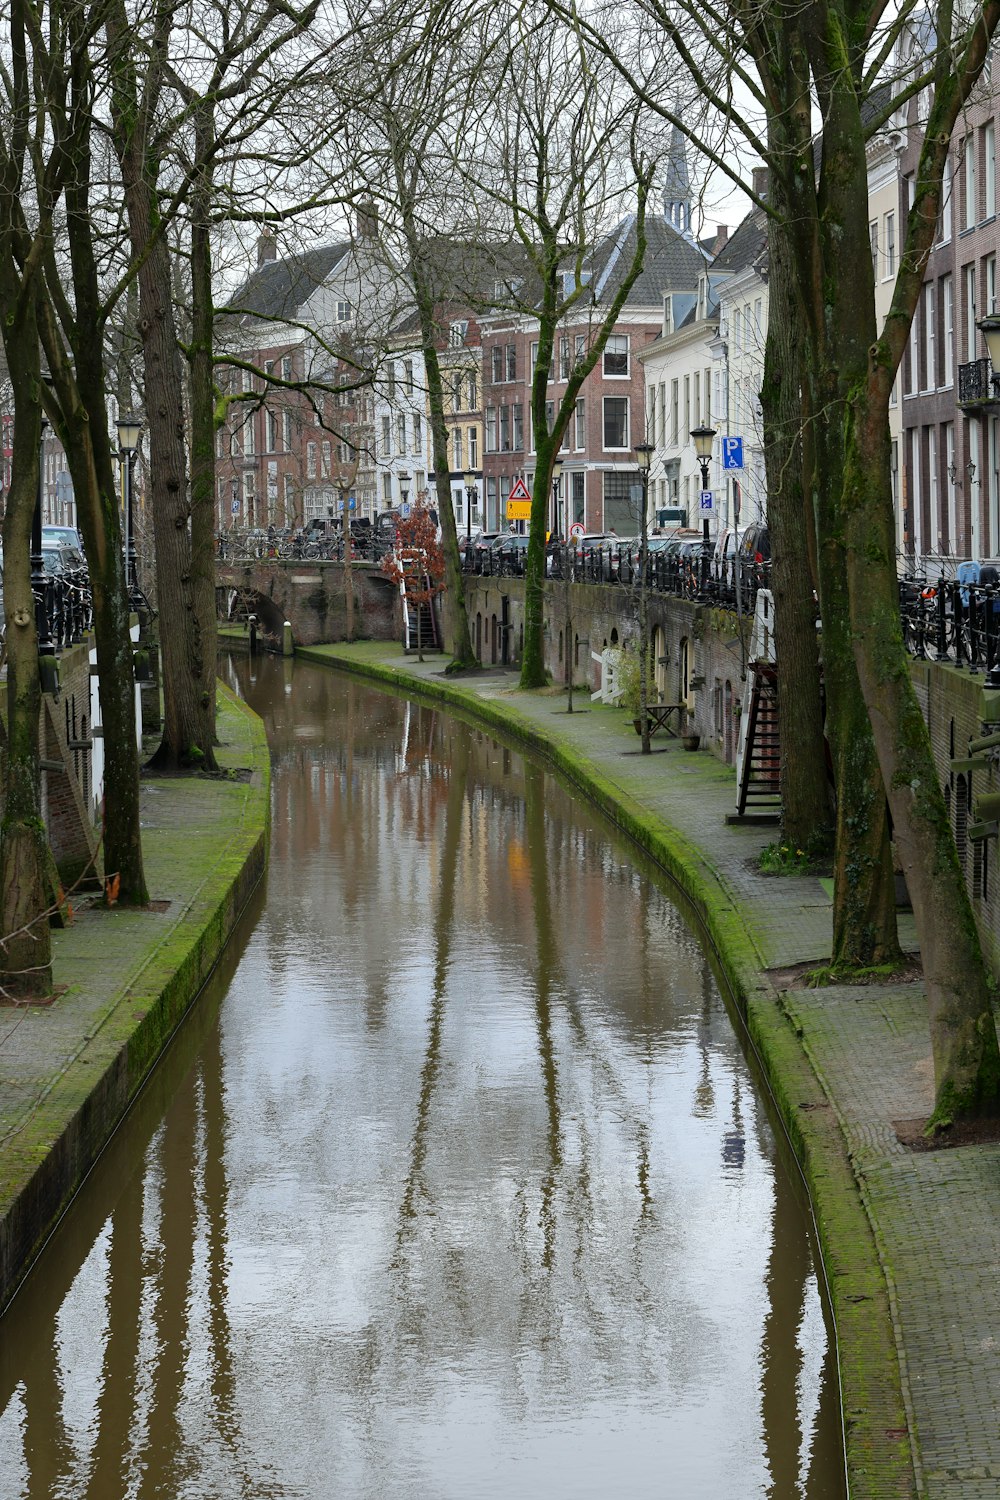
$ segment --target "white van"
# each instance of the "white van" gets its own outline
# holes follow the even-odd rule
[[[734,563],[746,528],[727,527],[720,532],[716,541],[712,562],[712,577],[724,587],[731,587],[734,582]]]

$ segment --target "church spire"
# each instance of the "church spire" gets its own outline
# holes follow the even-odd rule
[[[663,193],[664,217],[667,223],[688,239],[692,240],[691,220],[692,214],[692,203],[684,137],[678,126],[673,125]]]

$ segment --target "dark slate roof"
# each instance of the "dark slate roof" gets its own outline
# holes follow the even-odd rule
[[[255,271],[243,286],[235,292],[223,312],[234,310],[267,319],[293,318],[315,289],[322,284],[351,248],[349,241],[300,253],[283,259],[266,262]]]
[[[647,244],[643,268],[628,294],[625,306],[660,306],[664,294],[671,290],[694,290],[707,261],[697,246],[657,215],[649,215],[646,220]],[[603,302],[609,301],[634,251],[636,236],[635,216],[625,220],[599,244],[592,258],[593,284]]]
[[[751,268],[761,272],[766,271],[768,262],[768,217],[762,208],[755,206],[737,228],[711,265],[712,270],[736,272]]]

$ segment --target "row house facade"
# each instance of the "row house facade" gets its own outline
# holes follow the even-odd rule
[[[549,530],[560,532],[577,523],[587,531],[633,535],[639,528],[634,446],[646,432],[645,377],[640,356],[662,331],[663,294],[673,285],[693,283],[706,258],[692,239],[665,218],[646,220],[648,247],[644,268],[627,297],[619,317],[594,368],[585,379],[563,431],[561,448],[562,474],[549,516]],[[486,530],[507,529],[507,500],[518,477],[533,488],[535,447],[531,416],[531,391],[538,340],[538,323],[528,316],[496,317],[483,321],[483,407],[485,519]],[[636,231],[634,221],[625,220],[596,247],[585,275],[593,289],[593,303],[571,312],[557,330],[547,397],[547,419],[551,424],[557,416],[573,366],[589,348],[601,318],[601,309],[613,297],[621,270],[628,263]]]
[[[260,236],[256,271],[232,297],[219,322],[218,353],[231,361],[220,365],[217,381],[228,399],[226,420],[216,436],[216,520],[219,528],[290,527],[336,516],[346,500],[353,513],[373,515],[378,507],[374,396],[355,373],[370,360],[370,350],[403,296],[400,279],[384,261],[369,218],[360,218],[358,237],[278,259],[275,240],[268,232]]]
[[[1000,398],[979,324],[984,315],[997,312],[997,256],[1000,245],[997,217],[997,64],[993,61],[990,80],[966,109],[955,131],[946,173],[936,242],[931,253],[898,382],[902,429],[900,440],[900,550],[907,561],[949,568],[959,560],[1000,556]],[[919,124],[920,98],[901,111],[897,134],[899,158],[897,214],[903,224],[913,198],[922,133]],[[894,239],[885,232],[877,252],[882,274],[887,275],[895,254]]]

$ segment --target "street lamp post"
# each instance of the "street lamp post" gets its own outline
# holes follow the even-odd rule
[[[706,493],[710,487],[709,469],[716,430],[706,425],[702,425],[689,433],[695,444],[696,456],[701,469],[702,488]],[[709,516],[707,511],[703,518],[703,539],[706,544],[710,542],[709,527]],[[705,551],[707,556],[707,545]]]
[[[407,505],[409,497],[409,486],[411,477],[408,472],[400,472],[399,476],[401,503],[403,506]]]
[[[641,746],[643,755],[651,753],[650,726],[648,710],[648,632],[646,578],[648,551],[648,498],[650,466],[654,449],[650,443],[635,444],[634,450],[640,473],[642,489],[640,537],[639,572],[639,663],[640,678],[639,691]]]
[[[472,469],[464,473],[464,479],[466,514],[466,554],[471,550],[471,524],[472,508],[478,501],[478,492],[475,481],[476,477]]]
[[[127,589],[130,597],[137,587],[137,561],[134,539],[132,500],[133,492],[133,466],[135,453],[141,437],[141,422],[135,415],[127,414],[119,417],[116,422],[119,447],[119,455],[124,471],[124,513],[126,576]]]
[[[560,496],[563,462],[557,457],[553,462],[552,469],[552,490],[553,496],[552,525],[551,529],[553,536],[561,534],[560,515]]]

